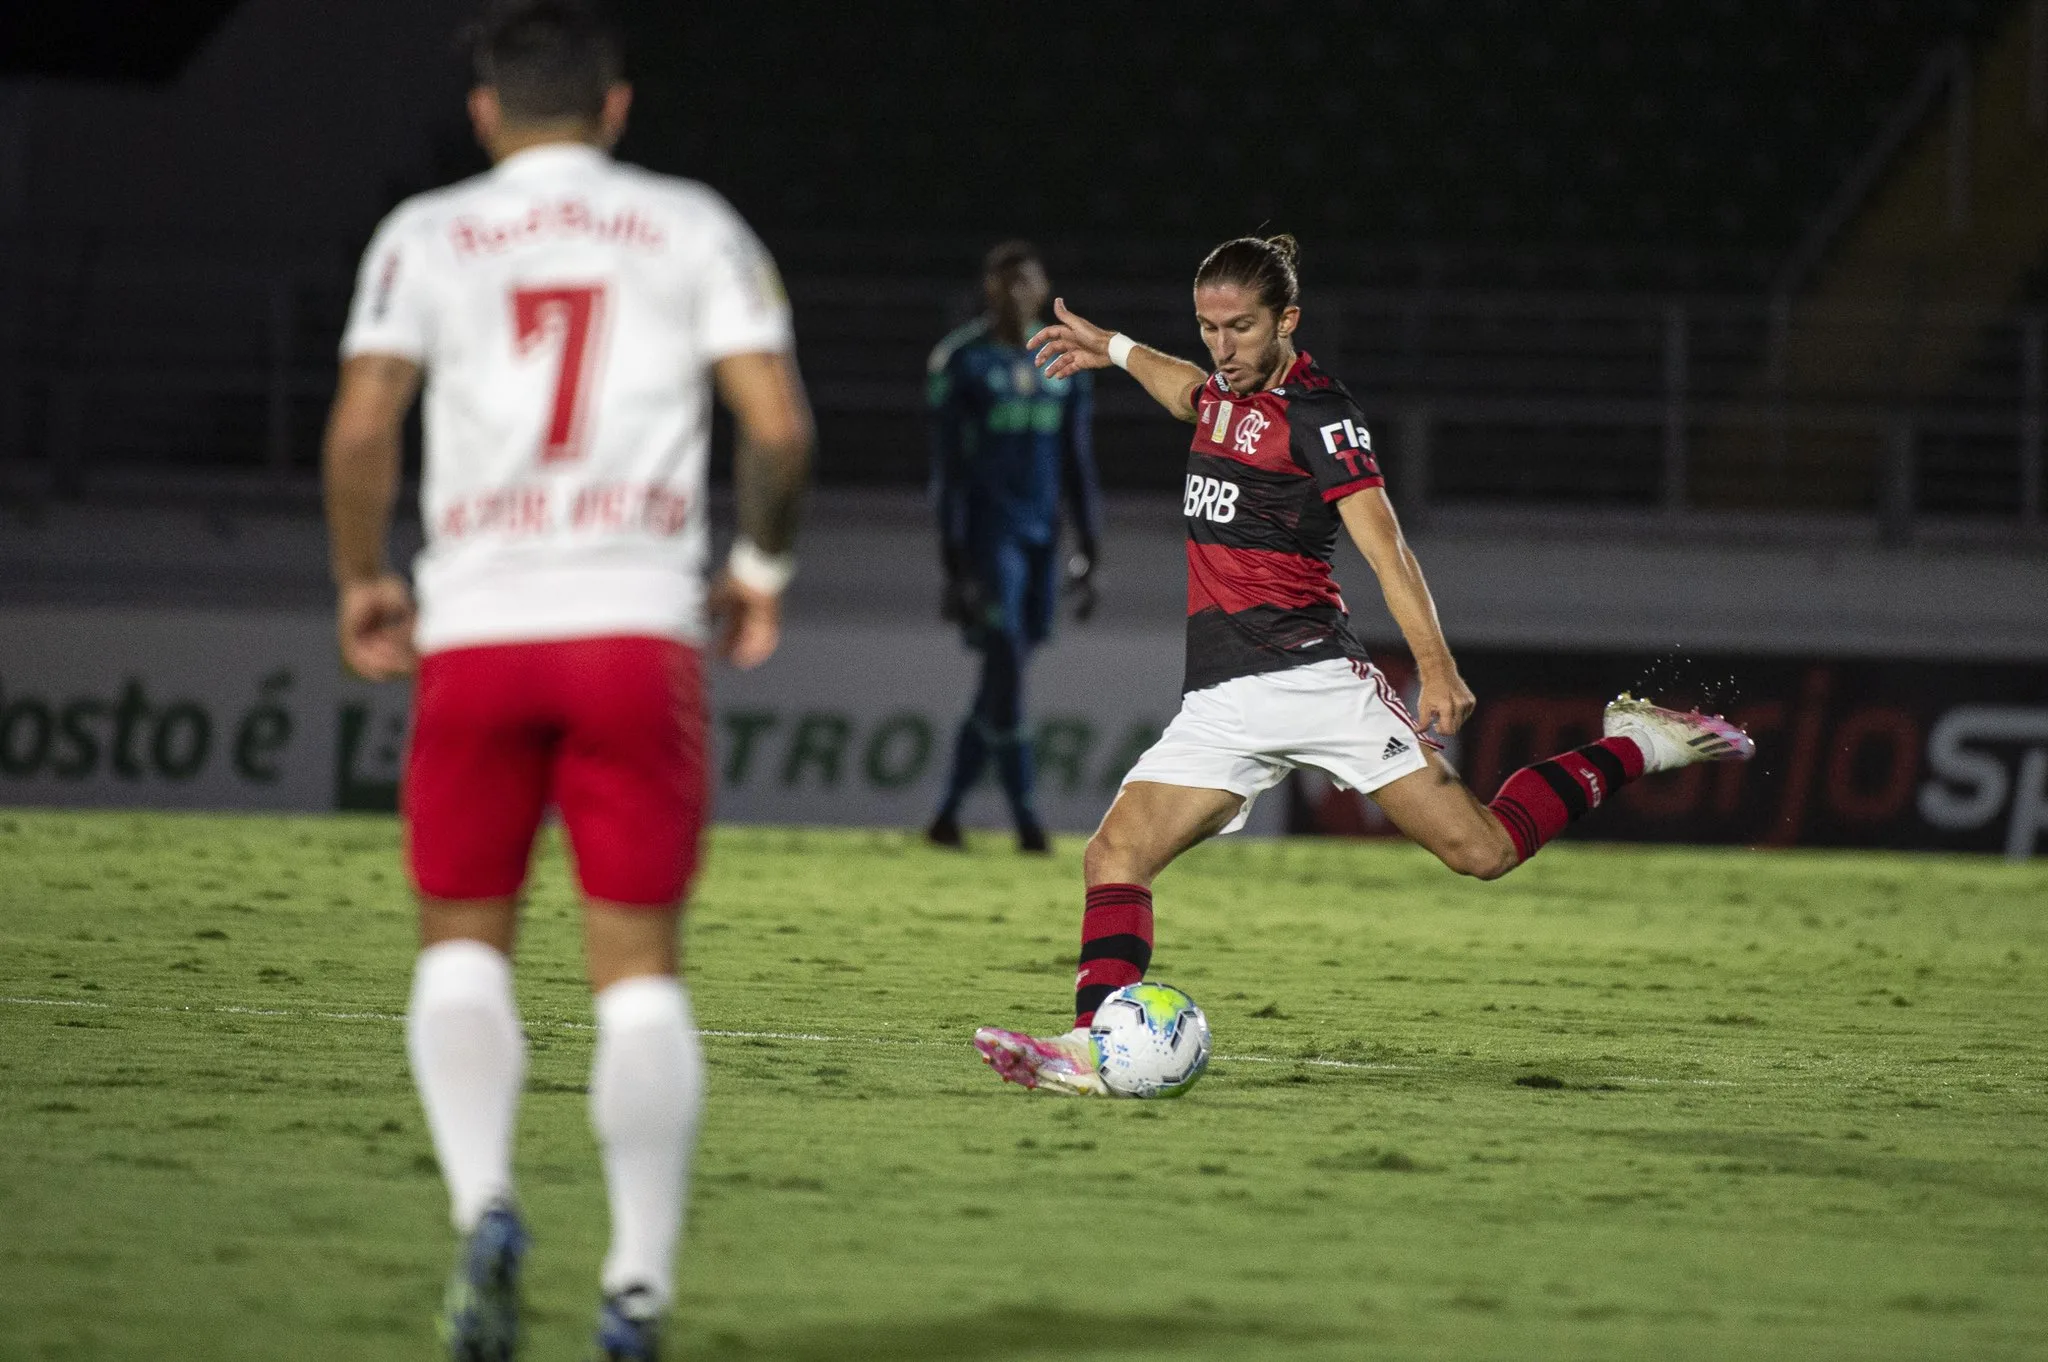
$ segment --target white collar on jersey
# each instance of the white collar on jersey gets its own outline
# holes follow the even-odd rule
[[[498,163],[492,172],[499,178],[519,179],[532,175],[551,175],[564,170],[602,164],[610,159],[605,151],[585,142],[545,142],[520,150]]]

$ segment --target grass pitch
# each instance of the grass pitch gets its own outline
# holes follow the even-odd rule
[[[1220,1059],[1188,1099],[1157,1104],[1061,1101],[998,1085],[966,1044],[975,1023],[1063,1024],[1078,910],[1077,842],[1050,863],[929,852],[901,834],[731,830],[718,833],[690,934],[691,972],[713,1080],[674,1336],[685,1359],[742,1359],[2021,1358],[2048,1352],[2048,868],[1959,859],[1557,847],[1497,886],[1460,883],[1405,845],[1222,843],[1200,849],[1161,879],[1157,976],[1190,989],[1210,1012]],[[424,1359],[451,1240],[397,1025],[413,944],[391,821],[15,813],[0,824],[0,1359]],[[562,854],[550,844],[528,908],[519,987],[533,1046],[518,1165],[531,1227],[529,1359],[583,1355],[605,1222],[583,1091],[592,1037]]]

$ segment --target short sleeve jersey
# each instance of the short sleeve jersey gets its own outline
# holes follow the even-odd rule
[[[707,187],[617,163],[593,147],[553,143],[514,154],[483,176],[403,202],[379,227],[364,256],[341,355],[400,355],[424,368],[422,517],[427,541],[415,569],[421,651],[489,643],[630,634],[702,640],[711,365],[732,354],[785,351],[792,342],[787,301],[769,255],[733,209]]]
[[[1303,351],[1277,386],[1252,394],[1236,394],[1215,374],[1195,392],[1196,421],[1184,491],[1188,576],[1185,692],[1203,689],[1231,679],[1338,658],[1366,659],[1366,651],[1349,629],[1347,612],[1331,570],[1340,522],[1335,503],[1354,493],[1383,485],[1363,416],[1342,384],[1325,375]]]

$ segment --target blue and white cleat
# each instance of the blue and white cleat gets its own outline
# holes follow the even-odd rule
[[[1646,773],[1666,771],[1697,763],[1744,761],[1754,756],[1754,742],[1741,728],[1718,715],[1668,710],[1624,693],[1604,707],[1603,736],[1630,738],[1643,753]]]
[[[652,1289],[642,1284],[605,1297],[601,1306],[593,1362],[659,1362],[659,1307]]]
[[[494,1202],[462,1244],[444,1299],[441,1332],[451,1362],[512,1362],[518,1349],[519,1273],[529,1239],[516,1209],[508,1202]]]

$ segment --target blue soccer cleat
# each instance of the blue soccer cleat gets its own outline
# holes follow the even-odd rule
[[[441,1332],[451,1362],[513,1362],[518,1346],[519,1272],[529,1238],[515,1208],[506,1202],[497,1202],[487,1210],[462,1245],[444,1299]]]
[[[593,1362],[659,1362],[658,1306],[651,1288],[637,1285],[604,1297],[601,1307]]]

